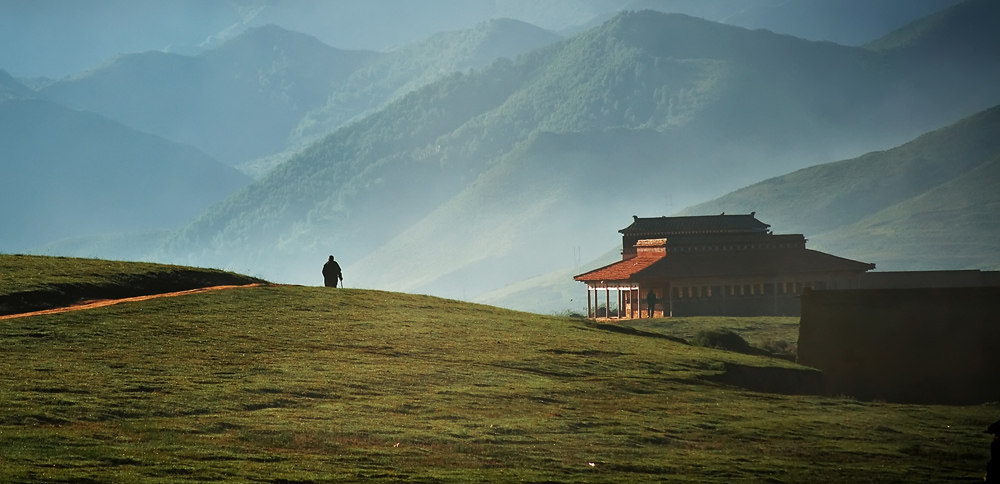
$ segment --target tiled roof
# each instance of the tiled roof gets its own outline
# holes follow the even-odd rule
[[[743,215],[718,215],[706,216],[662,217],[644,218],[634,217],[634,221],[630,226],[618,231],[624,235],[654,235],[660,237],[672,235],[684,235],[718,233],[765,233],[770,226],[756,219],[754,213]]]
[[[673,253],[634,273],[633,280],[684,278],[722,276],[732,277],[749,276],[767,276],[784,274],[834,272],[863,272],[874,269],[875,265],[839,257],[808,249],[777,249],[769,250],[715,251]]]
[[[635,257],[626,260],[620,261],[586,273],[575,276],[574,279],[580,281],[623,281],[627,280],[635,273],[648,267],[664,257],[664,253],[641,253]]]

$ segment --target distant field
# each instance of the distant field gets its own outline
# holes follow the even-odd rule
[[[17,313],[66,305],[87,299],[118,298],[198,288],[216,285],[240,285],[263,281],[255,278],[214,269],[204,269],[172,265],[74,258],[0,254],[0,315]]]
[[[1000,416],[1000,405],[958,407],[897,405],[837,398],[756,393],[713,382],[726,363],[798,369],[790,362],[689,346],[643,333],[626,334],[572,319],[547,317],[428,297],[375,291],[280,286],[244,288],[0,322],[0,472],[6,482],[168,482],[214,480],[268,482],[406,481],[415,482],[516,481],[543,482],[938,482],[982,479],[990,442],[983,429]]]

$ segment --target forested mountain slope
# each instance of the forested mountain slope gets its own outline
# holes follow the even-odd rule
[[[974,75],[914,86],[911,77],[936,67],[913,61],[899,68],[910,53],[879,52],[722,25],[689,17],[648,12],[623,13],[599,28],[508,61],[497,61],[481,71],[448,77],[405,96],[380,111],[340,129],[251,186],[218,205],[177,236],[161,255],[189,263],[220,265],[278,280],[309,281],[326,254],[337,254],[356,284],[466,296],[567,265],[577,250],[586,261],[607,250],[629,214],[658,215],[788,170],[893,146],[1000,100],[1000,83]],[[961,103],[952,102],[956,91],[982,93]]]
[[[870,153],[858,158],[811,167],[755,184],[714,200],[684,210],[681,214],[738,213],[755,211],[778,232],[805,233],[811,240],[810,247],[875,263],[880,270],[947,269],[1000,269],[1000,189],[1000,105],[890,150]]]
[[[334,87],[325,104],[306,115],[292,134],[292,146],[302,146],[328,134],[357,116],[371,112],[415,89],[453,73],[483,67],[498,58],[514,59],[519,55],[559,40],[559,36],[551,32],[523,22],[507,19],[496,19],[479,25],[473,29],[438,33],[420,41],[405,45],[377,56]]]
[[[142,133],[92,113],[76,111],[44,100],[10,99],[0,102],[0,207],[0,248],[5,252],[18,252],[67,237],[138,230],[175,228],[250,181],[246,176],[191,147],[177,144],[156,136]]]

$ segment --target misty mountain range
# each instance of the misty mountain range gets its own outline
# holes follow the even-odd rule
[[[134,129],[88,112],[76,111],[54,103],[36,99],[9,99],[0,102],[0,204],[1,239],[4,250],[24,250],[64,238],[132,231],[163,229],[181,224],[250,181],[248,177],[194,149]]]
[[[0,0],[0,65],[17,76],[59,78],[79,73],[121,54],[159,50],[164,52],[191,55],[213,48],[252,28],[272,24],[315,37],[329,45],[348,50],[387,51],[416,42],[439,32],[465,30],[491,19],[515,19],[567,36],[598,26],[621,10],[655,10],[684,14],[751,29],[762,28],[811,40],[825,40],[847,45],[862,45],[908,23],[961,1],[953,0],[549,0],[542,2],[531,0],[435,0],[416,2],[393,0],[369,0],[362,2],[330,2],[326,0],[155,0],[47,0],[42,3],[17,0]]]
[[[42,119],[52,130],[26,122],[3,141],[1,169],[13,190],[4,207],[24,207],[4,217],[22,225],[18,237],[0,234],[0,250],[42,249],[63,254],[114,257],[126,245],[134,257],[228,268],[282,282],[312,284],[329,253],[343,261],[347,285],[443,295],[541,311],[571,308],[572,268],[610,253],[630,215],[665,215],[694,204],[682,213],[756,212],[778,232],[804,232],[818,249],[877,263],[880,269],[997,267],[994,184],[996,109],[977,114],[1000,103],[1000,6],[988,0],[969,0],[919,19],[862,46],[837,45],[652,10],[624,12],[578,35],[563,27],[562,35],[516,20],[493,20],[471,29],[441,33],[387,52],[336,49],[308,35],[273,26],[254,27],[194,56],[154,52],[122,55],[87,72],[33,89],[0,72],[0,124],[15,127],[21,119]],[[57,163],[82,164],[115,177],[85,178]],[[88,146],[129,146],[109,132],[148,151],[88,152]],[[103,198],[56,180],[63,170]],[[139,182],[144,172],[164,181],[162,194]],[[98,215],[91,220],[120,220],[121,224],[93,222],[86,231],[76,210]],[[53,233],[33,228],[31,224],[67,228]],[[235,165],[258,177],[254,182],[227,165]],[[117,207],[71,201],[102,199]],[[50,206],[69,206],[57,219]],[[47,184],[66,198],[42,192]],[[925,2],[914,9],[956,2]],[[706,1],[696,8],[723,8]],[[157,223],[141,224],[141,213]]]

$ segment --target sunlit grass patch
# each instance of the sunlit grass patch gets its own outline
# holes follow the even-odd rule
[[[116,299],[157,294],[223,285],[241,285],[265,282],[258,279],[225,271],[172,265],[74,258],[0,254],[0,316],[61,307],[86,301],[102,299]]]

